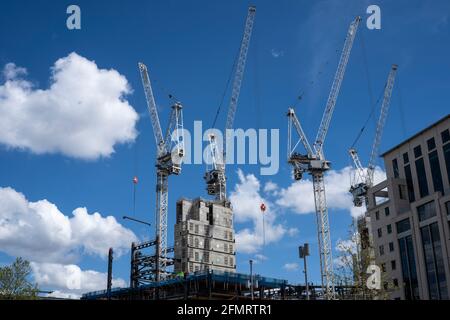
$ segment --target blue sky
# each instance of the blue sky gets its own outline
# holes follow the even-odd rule
[[[0,7],[0,68],[11,62],[28,70],[26,77],[37,89],[48,89],[52,67],[58,59],[66,57],[72,52],[96,63],[99,69],[113,69],[125,77],[132,90],[124,98],[140,117],[136,124],[137,138],[114,146],[114,152],[108,157],[86,160],[75,158],[59,152],[39,154],[4,143],[0,145],[0,187],[11,187],[32,202],[45,199],[56,205],[61,212],[70,217],[76,208],[86,207],[89,213],[98,212],[103,216],[114,216],[120,224],[130,229],[141,239],[153,237],[153,230],[121,220],[122,215],[132,215],[132,177],[139,176],[135,217],[153,222],[155,202],[154,140],[136,62],[143,61],[149,67],[162,124],[166,125],[170,103],[166,93],[174,94],[184,105],[184,126],[190,130],[195,120],[202,120],[205,127],[212,123],[240,43],[248,1],[77,1],[82,13],[82,30],[66,29],[66,9],[70,1],[3,1]],[[297,246],[304,242],[311,242],[310,277],[315,283],[320,280],[317,252],[314,214],[297,214],[291,205],[276,205],[281,194],[264,193],[263,188],[270,181],[276,184],[279,191],[286,191],[292,184],[291,169],[285,161],[287,124],[286,111],[295,101],[301,91],[304,95],[296,110],[308,136],[314,138],[321,118],[349,23],[359,14],[363,18],[354,45],[325,146],[325,152],[334,169],[341,170],[350,164],[347,151],[370,112],[370,94],[375,100],[381,91],[392,63],[399,64],[399,71],[380,151],[386,150],[448,113],[447,99],[450,86],[450,27],[449,23],[450,5],[446,0],[429,2],[419,1],[255,1],[257,12],[235,123],[235,128],[280,128],[280,170],[276,176],[260,176],[257,165],[228,166],[228,188],[231,193],[240,182],[237,172],[241,168],[245,182],[252,173],[262,187],[257,194],[272,204],[277,218],[272,222],[285,228],[282,237],[251,253],[237,252],[237,270],[247,272],[249,259],[260,253],[267,257],[255,266],[257,273],[298,282],[302,281],[301,269],[290,271],[282,267],[287,263],[299,263]],[[185,165],[181,176],[170,178],[169,211],[169,238],[172,243],[175,201],[181,197],[206,197],[202,176],[205,169],[204,165]],[[351,216],[347,208],[329,209],[333,247],[337,240],[347,237]],[[81,251],[75,262],[83,270],[106,271],[106,259]],[[357,146],[363,161],[367,161],[374,132],[374,119],[369,124]],[[372,3],[381,7],[381,30],[368,30],[366,9]],[[115,260],[114,277],[129,280],[129,253]],[[0,263],[10,263],[13,257],[0,247]],[[252,226],[252,219],[235,224],[236,232]],[[218,120],[218,125],[224,127],[225,106]],[[299,194],[299,203],[313,195]],[[295,228],[299,231],[287,234],[288,228]],[[0,87],[7,80],[2,77]]]

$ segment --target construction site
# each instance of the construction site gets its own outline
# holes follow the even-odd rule
[[[324,149],[325,142],[360,23],[362,17],[355,17],[349,24],[329,94],[315,140],[309,140],[294,107],[288,107],[284,112],[288,119],[288,155],[287,162],[292,168],[293,180],[300,181],[307,175],[311,177],[313,188],[317,239],[319,251],[313,254],[320,264],[320,282],[316,284],[306,281],[301,285],[291,284],[286,280],[267,277],[253,273],[250,261],[250,274],[236,273],[236,243],[233,210],[227,191],[226,159],[227,139],[220,144],[214,134],[209,135],[209,152],[210,162],[203,177],[208,197],[169,199],[170,182],[181,174],[185,151],[183,131],[183,104],[177,101],[173,104],[167,128],[162,128],[147,66],[144,62],[139,62],[138,66],[154,135],[157,154],[155,161],[156,187],[155,230],[156,238],[144,242],[131,244],[130,273],[130,288],[114,288],[112,284],[113,248],[109,252],[108,275],[105,290],[85,293],[81,298],[87,300],[168,300],[197,299],[202,300],[219,299],[242,300],[310,300],[383,299],[378,289],[362,289],[370,275],[366,271],[372,265],[385,267],[384,255],[377,252],[379,244],[373,244],[381,227],[373,227],[374,216],[381,204],[371,198],[390,198],[399,191],[405,193],[412,192],[411,178],[394,173],[392,179],[399,179],[393,187],[386,188],[387,182],[381,187],[374,182],[374,174],[384,128],[399,65],[386,66],[386,78],[382,94],[379,99],[379,108],[374,137],[368,163],[362,164],[354,143],[348,151],[353,167],[351,184],[348,189],[353,198],[354,206],[367,208],[367,213],[358,220],[358,230],[362,237],[358,245],[358,254],[354,254],[354,278],[352,283],[344,284],[336,279],[335,275],[332,244],[325,185],[326,173],[331,167],[331,159],[325,156]],[[224,130],[233,128],[256,15],[256,6],[249,6],[245,21],[238,54],[235,63]],[[397,275],[385,286],[388,298],[409,298],[399,292],[404,288],[410,296],[414,296],[414,283],[410,283],[413,276],[408,277]],[[306,257],[310,255],[309,248],[306,244],[299,248],[300,258],[304,259],[306,276]],[[447,154],[440,155],[442,171],[450,169],[443,164],[444,160],[450,161]],[[448,116],[441,122],[441,132],[448,131]],[[400,256],[397,269],[410,270]],[[174,234],[168,234],[168,224],[174,224]],[[442,193],[449,188],[449,180],[442,184]],[[257,204],[264,215],[265,204]],[[441,202],[443,209],[448,202],[446,197]],[[391,159],[385,158],[385,166],[390,166]],[[394,206],[394,199],[383,203]],[[442,218],[447,222],[448,217],[443,210]],[[137,222],[146,223],[133,218],[126,217]],[[448,258],[445,263],[447,272],[449,262]],[[447,235],[449,226],[444,226]],[[388,168],[388,182],[391,182]],[[442,293],[442,298],[449,297]]]

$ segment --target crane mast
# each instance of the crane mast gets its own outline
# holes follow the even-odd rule
[[[215,196],[216,200],[222,201],[226,201],[226,178],[225,171],[227,138],[227,129],[232,129],[244,73],[248,50],[252,33],[256,10],[256,6],[249,6],[248,11],[236,66],[235,74],[233,79],[231,95],[226,121],[222,151],[220,151],[217,142],[216,137],[212,135],[209,137],[210,143],[209,145],[212,165],[211,164],[211,169],[207,170],[204,176],[207,186],[207,193]],[[221,152],[222,156],[218,156]]]
[[[379,153],[379,149],[384,128],[388,112],[398,66],[393,64],[389,73],[385,87],[380,113],[377,124],[373,143],[367,168],[367,171],[365,171],[358,156],[357,150],[354,148],[349,149],[349,153],[353,161],[355,169],[354,175],[352,179],[350,191],[352,193],[354,206],[362,207],[363,202],[367,203],[367,195],[368,189],[372,187],[373,183],[375,167],[375,160]]]
[[[321,271],[321,277],[322,289],[326,298],[331,299],[335,298],[333,266],[332,252],[328,213],[325,189],[324,174],[330,167],[330,162],[325,159],[323,152],[323,144],[326,137],[345,72],[359,23],[361,18],[357,17],[350,25],[330,92],[319,129],[312,149],[296,115],[292,107],[288,111],[288,162],[294,167],[294,179],[298,180],[302,179],[303,173],[308,172],[312,177],[315,205],[319,252]],[[299,141],[292,145],[292,127],[294,127],[299,137]],[[294,151],[301,141],[306,151],[306,155]]]
[[[155,214],[156,226],[156,248],[155,277],[157,282],[166,278],[168,274],[166,269],[167,265],[167,235],[168,201],[168,176],[172,174],[179,175],[181,171],[181,166],[184,153],[184,139],[182,105],[177,102],[173,105],[169,119],[169,123],[166,132],[165,139],[163,136],[149,77],[147,67],[142,63],[138,63],[150,117],[157,147],[156,168],[156,210]]]

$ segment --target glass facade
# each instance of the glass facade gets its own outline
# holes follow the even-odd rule
[[[446,166],[447,174],[448,181],[450,182],[450,143],[444,145],[443,149],[444,153],[444,157]]]
[[[409,157],[407,152],[403,154],[403,162],[404,164],[408,164],[409,162]]]
[[[444,261],[438,226],[437,222],[421,228],[422,243],[426,268],[429,293],[429,299],[434,300],[448,299],[448,295],[446,279],[444,265]]]
[[[393,169],[393,173],[395,178],[398,178],[399,176],[399,170],[398,163],[397,159],[393,159],[392,161]]]
[[[425,169],[424,162],[423,158],[422,158],[415,160],[417,179],[418,179],[419,191],[420,197],[424,197],[428,195],[429,193]]]
[[[430,151],[436,148],[435,139],[433,138],[431,138],[427,141],[428,151]]]
[[[415,201],[415,197],[413,184],[411,170],[410,165],[406,165],[404,168],[406,181],[407,182],[407,186],[409,202],[413,202]]]
[[[418,215],[419,217],[419,221],[423,221],[432,217],[436,216],[436,210],[435,206],[434,201],[430,201],[418,207],[417,208]]]
[[[441,133],[442,142],[443,144],[449,141],[450,141],[450,134],[449,129],[447,129],[442,132]]]
[[[404,292],[406,300],[419,300],[419,292],[417,275],[416,268],[414,251],[413,246],[412,239],[411,235],[403,238],[399,239],[399,244],[401,263],[403,279]]]
[[[415,158],[417,158],[421,156],[422,156],[422,152],[420,144],[418,147],[417,145],[414,149],[414,154]]]
[[[398,234],[404,232],[405,232],[411,229],[409,218],[404,219],[396,223],[396,227],[397,231]]]
[[[433,183],[434,192],[439,192],[443,193],[443,184],[438,155],[437,150],[433,150],[435,151],[430,152],[428,156],[429,156],[429,159],[432,177]]]

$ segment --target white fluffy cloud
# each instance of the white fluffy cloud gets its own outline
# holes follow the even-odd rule
[[[80,253],[85,253],[102,257],[106,257],[109,247],[113,247],[118,257],[128,250],[131,242],[136,240],[134,233],[117,222],[113,216],[103,217],[98,213],[89,214],[86,208],[78,208],[74,210],[71,217],[65,215],[52,203],[47,200],[32,202],[28,201],[23,194],[18,192],[11,188],[0,188],[0,250],[12,256],[20,256],[32,261],[41,262],[71,263],[77,260]]]
[[[365,209],[362,207],[358,208],[353,206],[352,197],[348,190],[350,186],[350,176],[352,172],[352,167],[346,167],[340,170],[331,170],[326,173],[325,180],[326,195],[328,208],[332,210],[336,209],[349,211],[354,218],[363,214]],[[302,180],[293,182],[288,188],[282,188],[276,192],[277,199],[276,204],[282,207],[290,209],[299,214],[306,214],[315,212],[314,198],[312,182],[310,179],[304,179]],[[385,179],[385,173],[378,166],[375,171],[374,178],[375,184]]]
[[[266,244],[280,240],[287,231],[285,227],[281,224],[276,223],[277,212],[274,205],[260,194],[261,185],[258,179],[252,174],[245,175],[240,169],[238,172],[239,182],[231,193],[229,198],[233,205],[234,216],[237,223],[252,222],[252,228],[244,228],[236,233],[237,250],[246,253],[255,253],[264,245],[263,228],[263,214],[260,209],[260,205],[263,203],[267,206],[264,215],[265,222],[264,226],[265,242]]]
[[[295,271],[299,269],[299,267],[298,263],[286,263],[285,265],[284,263],[283,269],[287,270],[288,271]]]
[[[48,153],[61,153],[67,156],[84,159],[95,159],[99,157],[108,157],[113,153],[115,144],[131,142],[135,139],[137,133],[135,127],[138,116],[135,111],[124,98],[131,90],[126,78],[115,70],[99,69],[95,62],[89,60],[75,53],[71,53],[66,57],[57,60],[51,70],[50,86],[46,89],[35,88],[32,82],[23,78],[27,74],[26,69],[18,67],[12,63],[8,63],[4,68],[3,73],[5,81],[0,87],[0,143],[9,147],[29,150],[37,154]]]
[[[38,263],[32,262],[31,265],[33,273],[34,279],[41,288],[52,288],[53,292],[48,296],[63,298],[71,298],[75,299],[80,298],[81,294],[92,291],[102,290],[106,289],[107,274],[91,270],[83,270],[75,264],[66,265],[49,263]],[[127,285],[126,281],[120,278],[114,279],[113,277],[112,286],[115,287],[126,287]]]
[[[236,223],[252,222],[252,227],[239,230],[236,235],[237,250],[244,253],[257,253],[262,247],[264,242],[263,235],[263,222],[260,204],[264,203],[267,208],[265,212],[265,244],[272,243],[278,241],[285,235],[295,237],[299,231],[295,226],[288,228],[282,224],[276,222],[277,217],[282,210],[288,209],[298,214],[309,214],[315,212],[313,189],[311,180],[307,179],[296,181],[286,188],[281,188],[272,181],[267,182],[262,189],[259,179],[252,174],[245,175],[242,171],[238,170],[239,181],[230,195],[230,200],[233,205],[235,219]],[[330,170],[325,177],[327,202],[329,210],[344,210],[349,212],[351,216],[356,217],[364,213],[365,209],[362,207],[358,208],[353,205],[352,197],[349,192],[351,167],[346,167],[340,170]],[[375,184],[384,180],[386,176],[384,171],[377,167],[374,176]]]

